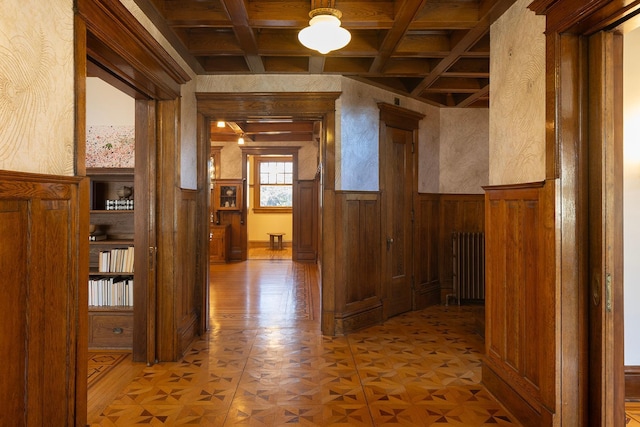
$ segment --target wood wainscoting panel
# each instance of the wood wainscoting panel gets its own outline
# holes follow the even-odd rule
[[[483,380],[488,389],[497,396],[524,425],[541,426],[551,425],[555,406],[554,392],[556,359],[554,286],[555,280],[552,273],[553,239],[553,204],[549,202],[551,191],[543,182],[510,186],[486,187],[486,334],[485,338],[486,354],[483,370]]]
[[[341,267],[336,273],[336,334],[341,335],[379,323],[382,319],[381,276],[380,204],[379,193],[336,192],[336,223],[341,225],[336,230],[336,257],[341,260]]]
[[[243,224],[242,215],[240,211],[219,211],[220,221],[220,225],[228,225],[231,227],[230,236],[229,253],[227,257],[230,262],[246,260],[246,252],[243,258],[243,235],[246,240],[246,228]]]
[[[317,260],[319,231],[318,230],[318,180],[300,180],[295,187],[295,198],[293,218],[294,223],[293,226],[293,248],[292,257],[294,261],[299,261],[314,262]]]
[[[421,309],[429,306],[446,302],[446,295],[453,293],[453,265],[452,236],[454,232],[485,232],[484,194],[453,194],[419,193],[416,198],[414,267],[415,272],[414,309]]]
[[[86,308],[82,317],[79,304],[87,305],[87,282],[88,270],[83,269],[81,249],[88,251],[88,218],[83,217],[86,243],[84,247],[80,241],[80,195],[84,191],[88,201],[87,187],[77,178],[6,172],[0,172],[0,270],[2,274],[0,308],[3,318],[0,324],[0,345],[4,350],[0,358],[0,392],[3,397],[3,408],[0,412],[0,425],[76,425],[76,421],[81,423],[86,414],[79,414],[86,405],[86,363],[87,329]],[[84,384],[80,381],[76,382],[76,375],[84,375]]]
[[[640,366],[631,366],[627,365],[625,368],[625,397],[626,401],[640,402]]]
[[[440,194],[439,229],[439,263],[440,279],[441,301],[446,303],[446,296],[453,293],[453,265],[452,236],[454,232],[483,232],[485,219],[484,212],[484,195],[480,194]]]
[[[197,240],[196,236],[198,232],[196,228],[197,220],[196,202],[197,196],[197,191],[181,189],[180,208],[178,214],[178,222],[179,226],[177,243],[179,248],[177,253],[181,260],[176,271],[176,281],[178,285],[176,291],[176,305],[177,337],[176,360],[181,357],[198,334],[198,323],[202,310],[200,303],[201,299],[196,297],[202,293],[196,280],[196,273],[197,269],[196,262]]]
[[[414,309],[420,309],[441,303],[439,257],[441,249],[439,236],[440,232],[439,223],[440,196],[436,194],[419,194],[416,203],[416,218],[414,248],[414,271],[415,283],[413,301]]]

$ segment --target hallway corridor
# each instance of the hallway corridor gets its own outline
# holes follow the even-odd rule
[[[366,426],[508,426],[519,425],[480,384],[482,340],[474,331],[473,316],[470,307],[435,307],[398,316],[380,325],[343,337],[327,337],[320,334],[317,266],[287,261],[252,260],[244,263],[211,265],[210,332],[197,341],[180,362],[158,364],[148,367],[141,365],[128,383],[105,408],[90,408],[89,421],[94,426],[170,425],[175,426]]]

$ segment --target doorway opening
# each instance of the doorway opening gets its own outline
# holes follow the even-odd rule
[[[246,178],[248,191],[246,196],[247,220],[247,260],[266,259],[276,260],[292,259],[293,201],[293,183],[294,171],[297,172],[297,163],[292,155],[269,154],[268,150],[261,155],[247,155]]]

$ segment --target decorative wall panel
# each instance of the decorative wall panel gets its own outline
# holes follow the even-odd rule
[[[553,271],[554,260],[553,217],[551,185],[544,187],[542,182],[517,186],[487,187],[485,200],[486,222],[486,356],[483,368],[483,382],[524,425],[550,425],[555,405],[554,391],[556,360],[555,329],[555,278],[547,272]]]
[[[80,227],[78,213],[80,180],[72,178],[0,172],[0,271],[2,271],[0,309],[4,317],[0,325],[0,347],[5,349],[0,357],[0,391],[6,401],[0,414],[0,425],[76,425],[76,417],[82,421],[82,408],[86,408],[86,383],[87,314],[81,315],[80,300],[87,302],[86,271],[80,287],[81,250],[78,238]],[[84,380],[76,383],[76,374]]]
[[[378,193],[338,192],[336,196],[336,223],[341,225],[336,229],[336,257],[341,260],[340,269],[336,274],[336,334],[347,333],[379,322],[382,318],[381,291],[380,202]]]

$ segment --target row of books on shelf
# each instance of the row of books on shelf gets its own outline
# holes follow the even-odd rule
[[[127,199],[121,200],[119,199],[113,200],[105,200],[105,210],[134,210],[134,199]]]
[[[130,246],[126,248],[115,248],[108,250],[100,251],[98,261],[98,272],[134,272],[134,246]]]
[[[88,302],[90,306],[133,306],[133,279],[124,277],[110,277],[108,278],[98,278],[89,280],[89,300]]]

